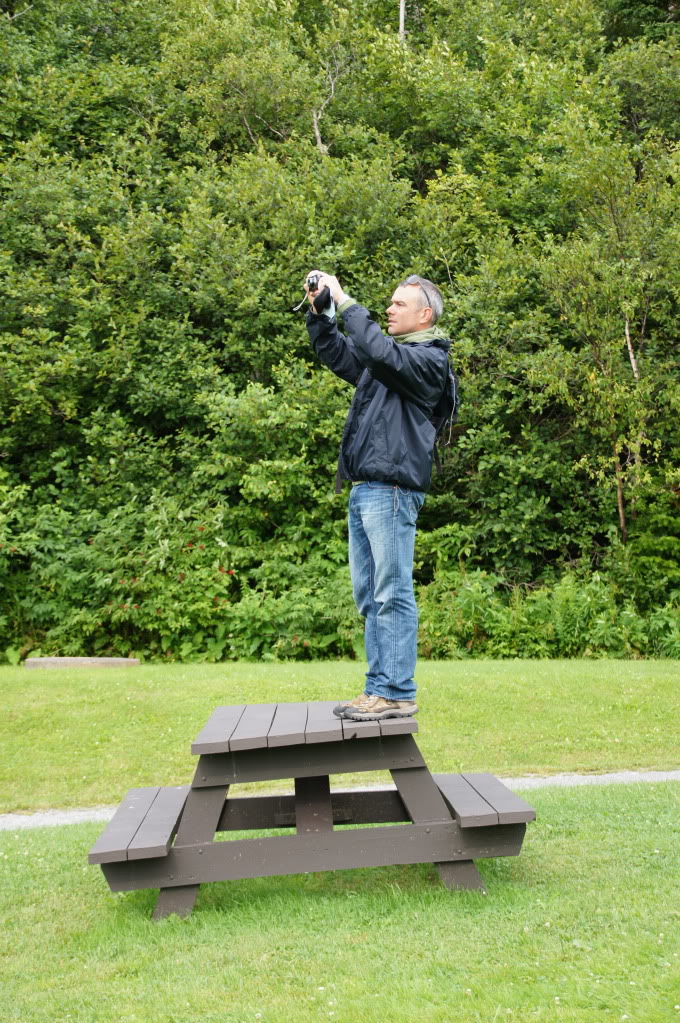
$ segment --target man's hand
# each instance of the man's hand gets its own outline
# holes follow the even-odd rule
[[[336,276],[330,275],[318,270],[310,270],[306,276],[304,287],[311,305],[313,298],[327,286],[336,305],[340,305],[347,297],[343,291]],[[319,279],[316,291],[310,292],[307,283],[307,278],[311,275],[318,275]]]

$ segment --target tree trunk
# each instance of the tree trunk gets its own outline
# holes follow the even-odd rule
[[[617,493],[617,504],[620,530],[623,542],[627,542],[628,536],[623,493],[623,474],[618,449],[614,448],[614,458]]]

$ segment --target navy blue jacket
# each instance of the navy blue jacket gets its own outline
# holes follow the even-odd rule
[[[307,326],[313,348],[322,362],[337,375],[356,387],[342,437],[338,467],[340,476],[351,481],[381,481],[424,492],[430,487],[435,429],[429,419],[442,393],[447,379],[450,341],[443,339],[401,344],[384,335],[363,305],[353,304],[344,311],[343,318],[348,337],[339,332],[336,321],[310,311],[307,315]]]

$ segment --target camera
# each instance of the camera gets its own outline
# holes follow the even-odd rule
[[[326,286],[312,299],[312,309],[318,314],[326,313],[331,319],[335,314],[335,304],[331,296],[330,289]],[[306,284],[310,293],[317,290],[319,284],[320,274],[312,273],[307,276]],[[297,312],[302,308],[306,300],[306,294],[304,299],[297,305],[293,307],[292,311]]]
[[[314,310],[317,314],[326,313],[331,317],[334,313],[335,309],[329,287],[324,287],[319,294],[314,297],[312,304]],[[307,279],[307,286],[310,292],[316,291],[319,283],[319,274],[310,274]]]

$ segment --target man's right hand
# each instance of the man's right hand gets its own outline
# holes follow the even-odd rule
[[[311,305],[315,296],[323,289],[323,285],[321,282],[321,278],[323,277],[323,273],[318,270],[310,270],[305,277],[304,286],[304,290]],[[319,280],[318,279],[317,289],[311,292],[308,285],[308,281],[311,276],[317,276]]]
[[[327,286],[335,303],[339,306],[347,297],[338,281],[337,277],[318,270],[310,270],[307,275],[304,287],[311,305],[315,296]],[[318,275],[319,278],[318,283],[317,290],[310,292],[307,285],[307,278],[311,275]]]

